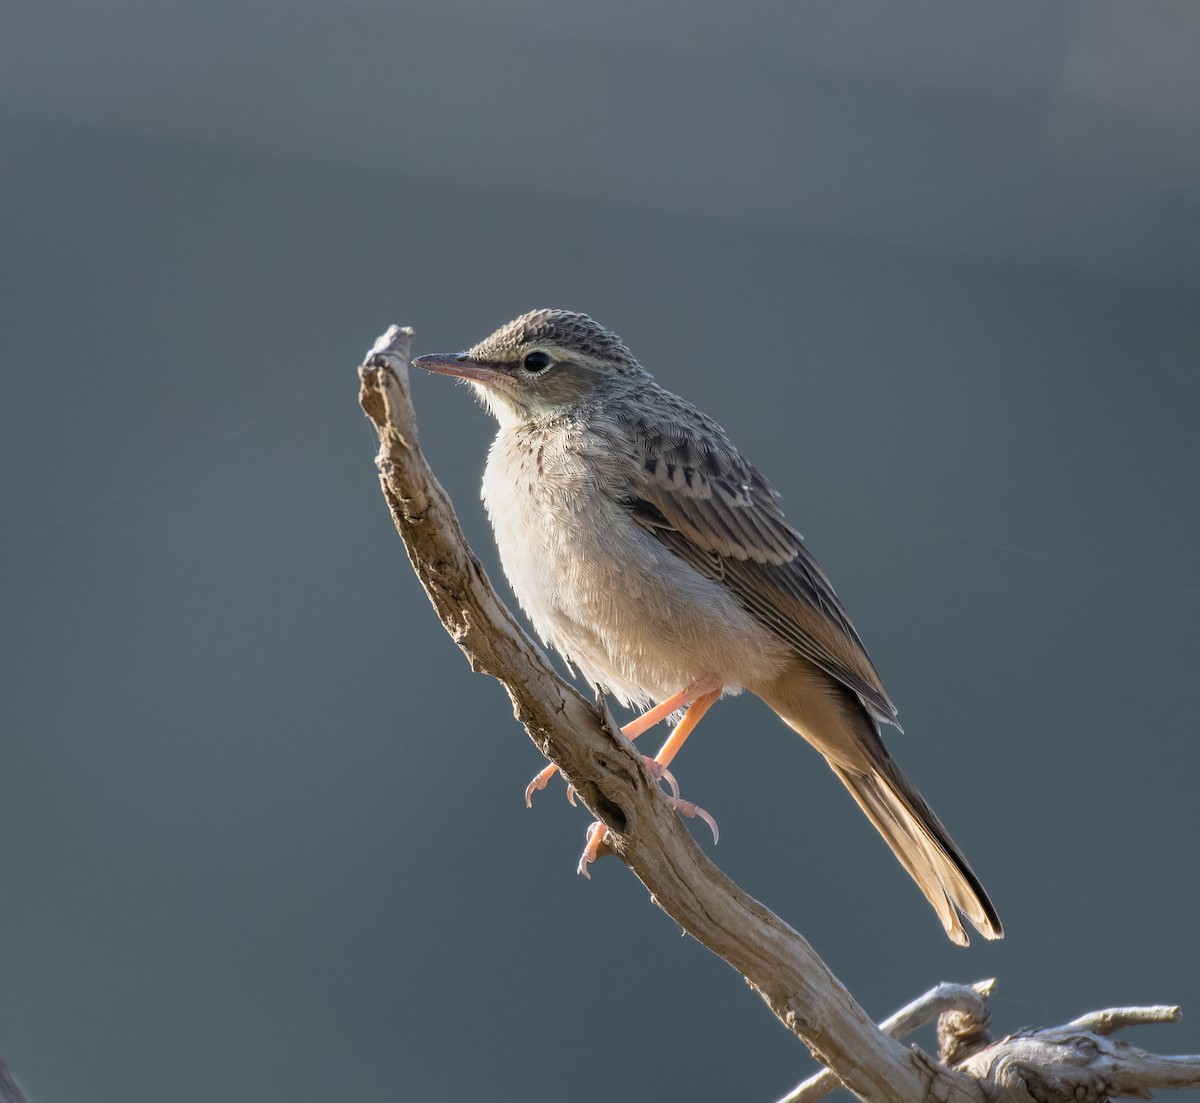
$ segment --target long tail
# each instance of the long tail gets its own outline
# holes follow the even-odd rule
[[[754,690],[786,723],[819,750],[932,905],[952,941],[965,946],[969,942],[960,913],[987,939],[1003,938],[1003,926],[988,895],[945,827],[888,753],[880,737],[878,726],[854,694],[807,662],[799,659],[774,684]]]
[[[933,811],[888,756],[877,771],[855,774],[828,759],[832,768],[931,903],[951,940],[964,947],[969,941],[958,914],[962,913],[980,933],[989,939],[1003,938],[1003,926],[986,892],[963,855]]]

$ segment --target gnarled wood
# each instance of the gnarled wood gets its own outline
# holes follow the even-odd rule
[[[966,1060],[960,1067],[987,1084],[994,1097],[1010,1103],[1098,1103],[1121,1097],[1151,1099],[1153,1090],[1200,1087],[1200,1056],[1161,1057],[1109,1036],[1125,1025],[1179,1021],[1179,1008],[1166,1007],[1110,1009],[1086,1015],[1064,1026],[1017,1033],[992,1045]]]
[[[891,1038],[899,1040],[935,1020],[939,1023],[939,1060],[950,1066],[970,1053],[976,1052],[991,1041],[987,1031],[991,1017],[986,1001],[995,989],[995,980],[985,980],[971,986],[943,983],[912,1002],[878,1025],[879,1029]],[[814,1103],[842,1085],[833,1071],[827,1069],[805,1080],[778,1103]]]

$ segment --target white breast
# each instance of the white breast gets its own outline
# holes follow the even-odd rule
[[[745,613],[724,588],[698,574],[637,525],[619,499],[629,453],[617,441],[593,434],[581,435],[525,428],[502,429],[490,451],[481,491],[506,575],[522,607],[545,642],[559,650],[591,682],[601,683],[626,704],[659,701],[699,679],[717,679],[732,692],[781,670],[788,649]]]

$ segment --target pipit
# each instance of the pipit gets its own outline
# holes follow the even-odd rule
[[[660,777],[701,718],[720,696],[750,691],[820,752],[926,896],[953,942],[968,944],[960,913],[986,938],[1002,938],[1002,925],[984,889],[943,825],[892,759],[881,740],[880,723],[895,723],[897,711],[826,576],[779,508],[776,493],[709,416],[657,384],[617,337],[584,314],[540,309],[513,320],[465,353],[421,356],[414,365],[468,382],[499,424],[483,478],[482,495],[510,586],[541,637],[593,683],[602,685],[627,706],[653,706],[622,731],[631,739],[680,710],[682,717],[653,762]],[[602,825],[593,825],[579,869],[585,873],[605,834]],[[525,796],[543,787],[556,770],[551,765],[534,779]]]

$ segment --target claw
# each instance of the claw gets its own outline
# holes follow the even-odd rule
[[[668,765],[707,710],[720,696],[723,688],[717,684],[695,683],[671,697],[620,730],[632,740],[672,712],[683,708],[687,710],[655,758],[643,756],[648,772],[657,784],[665,782],[671,794],[663,797],[677,814],[687,818],[699,818],[709,825],[715,843],[719,842],[719,830],[714,818],[693,802],[681,799],[679,786]],[[609,833],[607,827],[599,820],[589,826],[585,847],[577,864],[577,874],[590,879],[589,867],[598,857],[600,848]],[[533,793],[544,788],[559,768],[551,762],[528,785],[525,792],[526,806],[531,807]],[[568,781],[567,798],[572,807],[576,806],[577,790]]]
[[[677,781],[669,769],[648,756],[643,756],[646,767],[651,776],[657,781],[665,781],[671,790],[674,799],[679,799],[680,791]]]
[[[532,796],[535,791],[543,790],[559,768],[556,764],[551,763],[532,779],[525,791],[525,802],[527,807],[532,808]]]
[[[589,826],[587,834],[587,841],[577,867],[577,874],[581,875],[590,880],[589,865],[596,860],[600,846],[607,835],[608,829],[603,823],[597,820]]]
[[[679,799],[680,789],[674,776],[666,766],[661,765],[648,755],[643,757],[647,770],[656,781],[665,781],[671,791],[673,797]],[[545,789],[549,781],[560,769],[552,762],[534,777],[525,790],[525,802],[527,807],[532,807],[532,797],[535,792]],[[573,785],[567,785],[567,800],[573,807],[577,806],[576,801],[577,791]]]
[[[719,830],[715,819],[702,808],[690,801],[682,800],[677,797],[666,797],[667,801],[678,814],[687,818],[700,818],[709,826],[714,838],[714,844],[719,843]]]

